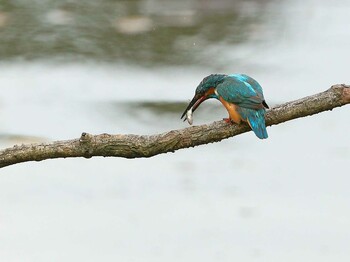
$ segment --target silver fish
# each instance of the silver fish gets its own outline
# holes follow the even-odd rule
[[[193,124],[193,115],[192,114],[193,112],[191,107],[187,112],[186,115],[187,122],[191,125]]]

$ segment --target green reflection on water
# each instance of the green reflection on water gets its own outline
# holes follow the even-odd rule
[[[251,26],[261,23],[262,16],[259,8],[251,14],[242,12],[240,8],[240,1],[217,1],[215,7],[206,5],[200,1],[186,1],[177,3],[157,1],[113,1],[109,0],[99,1],[43,1],[34,1],[19,0],[15,1],[0,1],[0,55],[3,60],[24,59],[51,59],[80,61],[87,60],[95,60],[115,62],[128,62],[142,64],[181,64],[212,63],[212,54],[208,54],[207,49],[213,45],[223,42],[233,44],[247,40]]]

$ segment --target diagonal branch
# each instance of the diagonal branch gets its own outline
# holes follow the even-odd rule
[[[0,151],[0,168],[18,163],[30,161],[38,161],[56,158],[81,157],[90,158],[94,156],[134,158],[148,157],[169,152],[173,152],[177,150],[220,141],[227,138],[241,134],[250,130],[249,126],[244,124],[240,125],[229,125],[223,121],[218,121],[207,125],[195,126],[179,130],[175,130],[160,134],[152,135],[148,136],[144,135],[112,135],[108,134],[94,135],[83,133],[79,139],[60,141],[49,143],[34,144],[15,146]],[[350,103],[350,86],[344,85],[335,85],[326,91],[294,101],[289,102],[275,107],[268,111],[266,115],[266,122],[267,126],[276,125],[290,120],[315,114],[348,104]]]

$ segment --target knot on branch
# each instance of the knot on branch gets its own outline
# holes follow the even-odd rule
[[[83,157],[87,158],[91,158],[93,155],[93,137],[92,135],[85,132],[83,132],[79,140],[80,146],[82,150],[83,154]]]
[[[92,135],[89,134],[85,132],[84,131],[81,135],[80,139],[79,140],[80,143],[86,143],[91,142],[92,138]]]

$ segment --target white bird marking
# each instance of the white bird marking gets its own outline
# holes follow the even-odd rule
[[[214,92],[216,95],[217,96],[219,97],[219,95],[216,88],[215,87]]]

